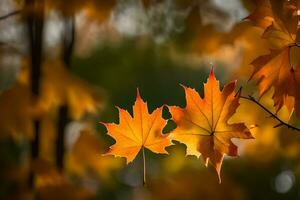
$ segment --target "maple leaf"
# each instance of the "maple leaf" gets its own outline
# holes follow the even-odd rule
[[[201,153],[207,167],[209,161],[215,168],[218,174],[219,180],[221,182],[220,175],[221,165],[223,160],[224,154],[231,156],[237,156],[237,146],[232,143],[231,138],[237,138],[248,139],[253,138],[248,128],[242,123],[229,124],[228,121],[235,112],[239,104],[238,99],[235,95],[236,82],[232,82],[226,85],[221,92],[219,84],[214,75],[212,68],[208,80],[208,81],[204,86],[204,94],[205,98],[202,99],[198,93],[193,89],[183,86],[186,96],[186,107],[182,108],[175,106],[169,106],[169,109],[176,124],[177,124],[177,128],[171,132],[171,138],[187,145],[187,155],[195,155],[199,157]]]
[[[109,123],[103,123],[106,127],[108,131],[108,134],[116,140],[116,143],[110,147],[110,150],[104,155],[111,155],[123,157],[127,158],[127,164],[133,161],[138,153],[142,148],[146,148],[150,150],[155,153],[167,154],[166,147],[172,145],[169,135],[165,135],[161,132],[166,124],[166,120],[162,119],[162,111],[163,107],[158,108],[150,114],[148,112],[148,107],[146,102],[144,102],[140,96],[138,89],[137,94],[136,101],[133,107],[133,118],[125,109],[118,108],[119,112],[119,117],[120,119],[119,124]]]
[[[254,60],[252,63],[254,70],[250,78],[258,81],[257,83],[260,95],[261,98],[271,87],[274,87],[274,95],[273,93],[274,106],[277,112],[285,105],[291,114],[295,108],[296,115],[300,118],[300,95],[296,92],[300,85],[299,69],[297,67],[293,67],[290,62],[290,51],[291,47],[298,47],[297,42],[299,34],[299,24],[298,26],[299,18],[298,11],[300,7],[299,3],[295,1],[285,1],[265,0],[261,2],[265,5],[261,9],[257,8],[248,18],[257,24],[264,24],[261,28],[266,28],[262,36],[263,38],[267,40],[272,48],[270,54],[261,56]],[[267,15],[268,22],[265,20]]]
[[[256,7],[252,13],[244,19],[249,20],[254,23],[254,25],[262,28],[266,28],[271,25],[274,20],[271,5],[272,4],[268,1],[270,0],[261,0],[256,2]]]
[[[256,5],[256,7],[251,14],[247,17],[245,19],[252,21],[255,25],[264,29],[271,25],[273,21],[281,21],[282,23],[289,32],[293,32],[296,31],[298,25],[297,20],[299,19],[297,11],[300,7],[300,3],[294,0],[289,1],[267,0],[254,0]]]
[[[257,26],[265,29],[265,30],[262,36],[263,38],[267,39],[272,47],[280,49],[291,44],[294,44],[297,38],[297,33],[299,28],[298,23],[299,19],[298,11],[300,7],[299,5],[293,1],[288,1],[282,2],[284,1],[270,0],[263,0],[257,2],[257,6],[255,10],[246,18],[251,21]]]
[[[258,86],[260,96],[263,96],[274,85],[274,93],[272,97],[274,101],[274,105],[277,113],[285,104],[291,115],[295,107],[295,112],[298,117],[300,117],[300,96],[298,91],[300,87],[300,71],[299,67],[293,68],[290,64],[290,60],[289,55],[290,47],[285,48],[280,50],[272,50],[270,54],[259,57],[252,62],[254,69],[253,73],[250,79],[258,80],[257,84]]]

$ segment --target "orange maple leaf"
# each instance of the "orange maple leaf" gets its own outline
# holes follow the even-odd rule
[[[177,128],[171,132],[171,138],[187,145],[187,155],[195,155],[199,157],[201,153],[207,167],[208,161],[214,166],[218,174],[219,180],[221,182],[220,175],[221,165],[225,154],[231,156],[237,156],[237,146],[232,143],[231,138],[237,138],[248,139],[253,138],[248,128],[242,123],[229,124],[228,121],[235,112],[239,104],[238,99],[235,95],[236,82],[232,82],[226,85],[221,92],[219,84],[215,77],[212,69],[209,76],[208,81],[204,86],[204,94],[205,98],[202,99],[198,93],[193,89],[183,86],[186,96],[186,107],[182,108],[175,106],[170,106],[169,109],[176,124],[177,124]]]
[[[145,147],[155,153],[165,154],[169,153],[164,149],[172,144],[169,135],[163,134],[162,131],[166,124],[166,120],[162,118],[162,111],[163,107],[158,108],[149,115],[148,110],[147,103],[142,100],[140,96],[139,91],[137,91],[136,101],[133,107],[133,117],[125,110],[118,108],[120,121],[119,124],[109,123],[103,123],[106,127],[108,131],[108,134],[116,140],[116,143],[110,147],[110,150],[104,155],[111,155],[123,157],[127,158],[127,164],[133,161],[141,149]]]
[[[298,67],[295,68],[291,67],[289,55],[290,47],[287,47],[280,50],[272,50],[270,54],[259,57],[252,62],[254,69],[253,73],[250,79],[258,80],[257,84],[258,86],[260,96],[263,96],[274,85],[274,91],[273,98],[275,107],[277,112],[285,105],[291,115],[294,109],[297,116],[300,117],[300,96],[299,92],[300,84],[300,68]]]
[[[295,108],[296,116],[300,117],[300,96],[297,91],[300,85],[300,81],[299,68],[291,66],[290,57],[290,47],[299,47],[297,42],[299,35],[299,27],[298,23],[299,19],[298,11],[300,7],[300,3],[293,1],[277,1],[263,0],[264,9],[259,9],[259,7],[247,18],[255,22],[259,27],[266,28],[262,37],[267,40],[272,48],[270,54],[261,56],[254,60],[252,63],[254,70],[250,78],[258,81],[257,83],[260,95],[262,96],[274,86],[274,95],[273,93],[274,106],[277,112],[285,105],[291,114]],[[263,24],[266,26],[261,26],[258,24]]]
[[[244,18],[253,22],[257,26],[267,30],[265,32],[275,32],[271,34],[278,35],[274,38],[280,39],[283,35],[283,39],[295,39],[297,32],[299,28],[298,22],[300,18],[298,11],[300,7],[300,3],[296,1],[289,1],[267,0],[253,0],[256,1],[256,7],[252,13],[248,17]]]
[[[262,28],[266,28],[271,25],[274,20],[270,1],[268,0],[260,0],[255,2],[256,6],[256,7],[250,15],[245,18],[247,20],[249,20],[254,23],[254,25]]]

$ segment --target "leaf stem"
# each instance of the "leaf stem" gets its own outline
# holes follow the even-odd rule
[[[272,128],[276,128],[281,126],[284,126],[288,128],[289,129],[300,132],[300,128],[294,126],[285,122],[269,110],[263,105],[254,98],[253,96],[249,95],[248,97],[242,96],[240,95],[239,97],[246,100],[253,102],[256,104],[269,114],[270,114],[270,118],[271,117],[278,121],[279,123]]]
[[[146,184],[146,162],[145,153],[145,149],[143,145],[142,150],[143,164],[143,185],[145,188]]]

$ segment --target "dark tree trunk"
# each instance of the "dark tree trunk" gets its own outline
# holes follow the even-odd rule
[[[65,128],[69,121],[69,110],[67,105],[62,105],[59,109],[58,125],[56,145],[56,165],[59,171],[63,171],[64,167],[65,144]],[[71,61],[74,48],[75,38],[75,20],[74,16],[67,16],[69,17],[65,17],[65,31],[63,39],[63,50],[62,59],[65,65],[65,67],[69,69],[71,66]]]
[[[34,101],[39,97],[40,93],[40,86],[41,70],[43,55],[43,39],[44,17],[44,13],[43,0],[25,0],[27,11],[26,15],[28,31],[29,47],[29,51],[30,55],[29,55],[31,67],[30,79],[31,87],[32,98]],[[31,162],[37,159],[39,155],[40,125],[40,119],[34,119],[33,124],[34,130],[33,139],[31,142]],[[31,169],[29,177],[29,186],[32,188],[34,185],[34,174]]]

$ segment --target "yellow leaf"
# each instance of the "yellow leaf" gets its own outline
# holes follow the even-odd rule
[[[133,107],[133,117],[125,110],[118,108],[120,120],[119,124],[109,123],[103,123],[106,127],[110,136],[111,136],[117,141],[112,147],[111,145],[109,152],[105,155],[111,155],[123,157],[127,158],[127,163],[132,162],[140,150],[144,147],[150,150],[155,153],[167,154],[166,147],[172,145],[168,135],[164,135],[162,131],[167,121],[162,118],[162,107],[156,109],[150,115],[148,112],[148,108],[147,104],[142,100],[138,91],[136,101]]]

